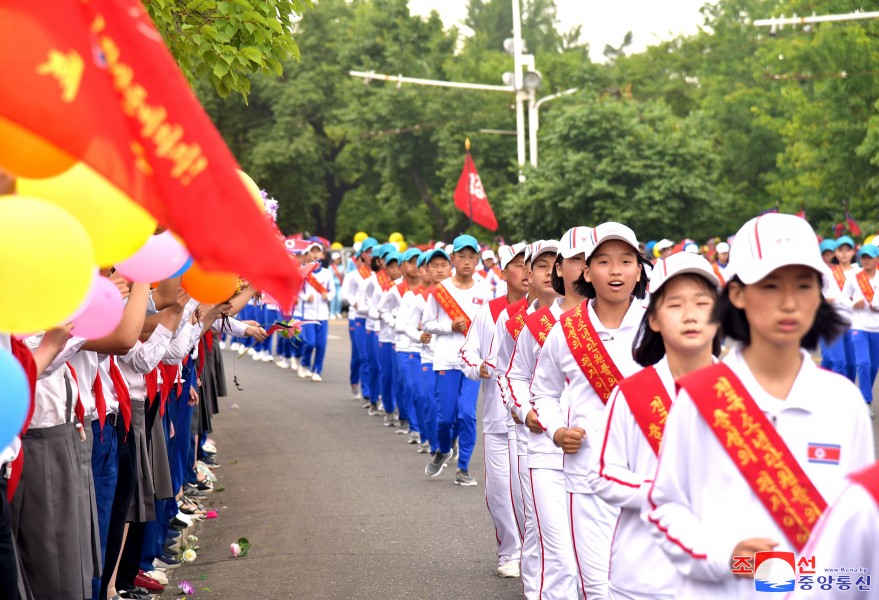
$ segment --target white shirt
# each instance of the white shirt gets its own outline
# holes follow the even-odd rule
[[[399,307],[396,309],[394,319],[394,341],[397,351],[409,352],[418,354],[422,351],[420,342],[413,341],[406,332],[412,313],[413,308],[416,303],[416,294],[409,288],[401,298]]]
[[[360,276],[359,271],[355,269],[347,272],[342,284],[342,290],[343,298],[349,305],[349,319],[353,319],[365,317],[365,312],[361,315],[357,303],[361,285],[366,281]]]
[[[499,365],[495,372],[496,383],[499,390],[508,435],[508,439],[516,439],[517,456],[527,456],[527,427],[516,422],[513,418],[514,413],[519,417],[516,402],[516,398],[507,377],[511,362],[516,358],[517,342],[512,336],[506,326],[512,316],[508,307],[501,314],[496,325],[495,336],[499,339],[496,352],[489,359]],[[532,314],[536,309],[536,300],[526,308],[526,315]],[[519,419],[524,423],[524,417]]]
[[[96,352],[83,350],[70,357],[68,361],[73,367],[76,373],[76,377],[78,388],[78,396],[82,403],[84,408],[84,413],[86,420],[93,420],[98,417],[97,410],[92,390],[98,369],[98,355]]]
[[[335,279],[330,269],[318,267],[311,273],[319,284],[323,285],[327,290],[327,300],[323,299],[320,293],[306,281],[303,286],[299,296],[300,300],[300,313],[304,320],[310,320],[325,321],[329,319],[329,303],[334,299],[336,292]],[[311,296],[311,301],[307,300]]]
[[[652,526],[641,520],[641,511],[651,484],[658,460],[651,446],[630,410],[629,400],[618,387],[606,406],[605,422],[600,439],[596,441],[597,452],[593,452],[589,467],[589,484],[596,494],[607,503],[621,509],[617,522],[611,549],[610,585],[615,589],[630,591],[634,594],[643,594],[648,591],[655,592],[655,597],[662,595],[673,597],[677,576],[673,565],[653,541]],[[675,382],[669,367],[667,357],[663,357],[654,367],[668,396],[675,398]]]
[[[435,371],[440,371],[454,369],[462,369],[463,363],[459,351],[463,344],[465,338],[462,333],[452,331],[452,319],[441,307],[433,293],[428,298],[422,319],[424,332],[433,334],[436,338],[435,353],[433,367]],[[491,298],[491,291],[485,283],[475,281],[471,287],[463,290],[458,288],[453,284],[454,279],[450,277],[436,286],[442,286],[447,290],[472,322],[481,306]]]
[[[147,393],[144,375],[154,370],[162,360],[165,355],[172,340],[172,332],[162,325],[158,325],[145,343],[138,341],[135,345],[126,355],[117,357],[116,362],[129,388],[130,397],[136,399],[147,399]],[[118,411],[118,398],[114,388],[109,394],[107,386],[113,387],[109,377],[109,361],[103,361],[100,366],[109,415],[111,398]]]
[[[523,423],[533,407],[531,389],[531,384],[542,347],[526,325],[518,337],[514,353],[509,363],[506,378],[510,399],[513,405],[511,408]],[[534,434],[525,425],[517,426],[517,439],[524,437],[528,457],[527,464],[529,468],[545,468],[563,470],[564,453],[546,434]],[[556,320],[562,315],[561,304],[564,299],[560,297],[550,305],[550,312]],[[563,392],[560,401],[560,409],[563,415],[567,414],[569,404],[567,394]]]
[[[412,301],[408,319],[405,325],[405,333],[413,343],[412,348],[420,347],[421,360],[422,364],[432,364],[434,359],[434,352],[436,336],[432,336],[429,344],[422,344],[420,340],[422,333],[421,327],[424,309],[426,306],[426,301],[422,294],[417,294]]]
[[[575,493],[592,493],[588,481],[588,466],[595,441],[599,439],[604,421],[604,402],[595,391],[571,352],[565,337],[562,318],[553,327],[538,358],[531,389],[534,406],[541,424],[550,440],[558,429],[579,427],[585,430],[586,436],[578,453],[565,455],[564,464],[567,491]],[[595,330],[620,373],[625,377],[634,373],[641,368],[632,358],[632,345],[644,313],[646,300],[633,299],[618,329],[609,331],[599,320],[593,308],[594,300],[588,300],[588,316]],[[560,398],[567,388],[570,404],[567,419],[561,409]]]
[[[377,306],[377,310],[379,317],[380,326],[379,333],[379,341],[385,343],[395,343],[396,336],[395,327],[397,312],[401,302],[401,298],[397,286],[401,284],[404,279],[401,278],[393,282],[394,285],[380,294]],[[395,349],[401,351],[406,349]]]
[[[658,466],[643,517],[653,524],[652,533],[679,573],[677,598],[738,600],[747,598],[762,599],[765,594],[755,591],[753,580],[736,578],[730,573],[730,557],[737,542],[754,537],[766,537],[781,542],[775,551],[795,551],[706,423],[686,391],[681,390],[674,402],[666,423]],[[802,351],[802,366],[786,400],[775,399],[758,384],[743,358],[737,347],[724,360],[770,420],[799,464],[828,503],[832,502],[844,487],[847,474],[874,461],[872,428],[867,409],[857,387],[844,377],[817,367],[807,352]],[[840,445],[840,464],[808,462],[809,443]]]
[[[852,329],[871,332],[879,332],[879,294],[877,290],[879,286],[879,268],[869,283],[874,292],[872,307],[865,297],[857,280],[860,270],[852,270],[846,273],[846,281],[840,294],[842,301],[847,306],[851,307],[851,317]],[[863,307],[857,309],[853,308],[853,304],[862,300],[866,303]]]

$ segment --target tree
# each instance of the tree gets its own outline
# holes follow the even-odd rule
[[[299,59],[299,49],[293,38],[294,19],[312,6],[312,0],[192,0],[185,2],[170,0],[143,0],[145,7],[184,73],[192,81],[201,80],[209,82],[224,99],[231,92],[239,93],[246,99],[251,87],[249,76],[257,72],[269,73],[279,76],[283,74],[283,64],[290,58]]]

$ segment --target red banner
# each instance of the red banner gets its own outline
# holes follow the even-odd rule
[[[563,314],[561,318],[563,329],[568,346],[579,367],[601,399],[606,404],[617,383],[623,378],[606,349],[589,318],[586,300],[575,308]]]
[[[526,326],[526,320],[527,308],[523,306],[510,317],[505,324],[505,326],[514,340],[517,340],[519,336]]]
[[[793,546],[799,551],[805,546],[818,519],[828,505],[797,461],[779,434],[741,382],[727,365],[719,363],[685,376],[678,380],[678,385],[686,389],[703,418],[753,491]]]
[[[672,401],[654,367],[650,365],[634,375],[619,382],[619,386],[634,418],[651,447],[655,455],[659,455],[664,427]]]
[[[271,226],[238,176],[236,161],[195,96],[139,0],[58,0],[51,2],[5,0],[0,7],[0,126],[4,134],[0,143],[4,156],[26,151],[26,145],[11,140],[39,140],[56,148],[55,153],[87,164],[131,198],[146,208],[158,221],[180,235],[196,261],[206,269],[239,273],[280,301],[282,307],[292,308],[303,281]]]
[[[538,345],[542,348],[550,331],[556,320],[551,311],[549,306],[544,306],[533,313],[526,318],[526,325],[538,343]]]
[[[469,151],[465,156],[464,166],[454,194],[455,206],[467,215],[475,223],[493,231],[497,230],[498,224]]]

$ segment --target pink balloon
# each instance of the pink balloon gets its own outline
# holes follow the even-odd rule
[[[170,231],[166,231],[161,234],[152,236],[133,256],[115,265],[116,270],[129,281],[150,283],[160,281],[171,276],[181,269],[190,256],[185,247],[174,237]]]
[[[74,325],[71,334],[75,336],[90,339],[95,339],[103,337],[111,333],[118,325],[122,318],[124,306],[122,296],[115,284],[108,279],[97,275],[94,281],[85,306],[73,321]]]

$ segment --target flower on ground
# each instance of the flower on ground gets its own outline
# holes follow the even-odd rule
[[[191,595],[195,593],[195,589],[193,585],[189,582],[185,580],[181,580],[178,584],[178,587],[184,595]]]

